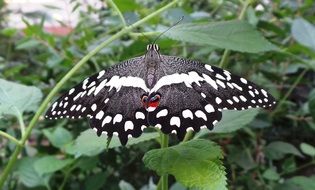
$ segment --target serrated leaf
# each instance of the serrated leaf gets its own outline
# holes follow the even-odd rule
[[[71,133],[67,130],[61,127],[55,127],[57,128],[49,129],[44,129],[43,132],[44,134],[52,144],[53,146],[58,148],[62,148],[67,144],[71,142],[73,138]]]
[[[223,112],[223,116],[220,122],[216,124],[213,130],[211,131],[207,129],[202,130],[198,133],[196,134],[195,138],[198,138],[204,135],[211,133],[229,133],[235,131],[244,127],[252,121],[256,116],[259,112],[259,109],[249,109],[247,110],[238,111],[232,110],[224,110]]]
[[[34,163],[34,167],[37,173],[41,175],[49,173],[52,173],[62,169],[63,168],[68,165],[72,163],[73,161],[73,159],[66,159],[62,160],[57,158],[54,156],[47,156],[40,158]]]
[[[218,48],[228,49],[237,51],[254,53],[266,51],[277,50],[278,48],[265,39],[263,36],[248,23],[244,21],[236,20],[231,20],[233,21],[228,21],[208,23],[193,23],[181,24],[176,26],[164,34],[166,36],[172,39],[187,42],[193,43],[201,45],[207,45],[214,46]]]
[[[91,129],[88,129],[80,134],[80,136],[76,139],[71,151],[71,152],[77,156],[85,155],[88,156],[94,156],[100,153],[106,149],[107,143],[107,135],[101,135],[100,137],[96,135],[95,131]],[[142,137],[136,138],[130,138],[128,141],[127,145],[131,145],[139,143],[145,141],[153,139],[159,137],[159,135],[156,131],[152,133],[145,133],[140,136]],[[111,140],[110,144],[108,148],[113,148],[121,146],[121,144],[118,137],[114,136],[113,136]]]
[[[299,150],[297,148],[290,144],[285,142],[280,141],[276,141],[269,144],[265,147],[264,151],[267,157],[271,159],[278,160],[284,158],[285,155],[287,154],[291,154],[296,156],[303,157]]]
[[[302,18],[298,18],[293,21],[293,22],[291,30],[293,36],[296,41],[303,45],[313,49],[314,51],[315,49],[315,29],[314,25],[313,25],[304,19]]]
[[[312,146],[312,145],[305,143],[301,143],[300,147],[303,153],[308,155],[312,157],[314,157],[315,155],[315,147]]]
[[[40,90],[40,89],[37,88],[32,86],[27,86],[12,82],[1,79],[0,80],[0,117],[3,115],[13,115],[19,117],[19,115],[26,111],[35,111],[37,108],[39,103],[42,98],[42,94]]]
[[[170,174],[174,176],[176,180],[185,186],[211,190],[212,189],[217,190],[226,189],[226,178],[224,168],[221,161],[222,157],[222,152],[219,146],[214,143],[210,141],[200,139],[196,139],[173,146],[168,148],[152,150],[146,153],[143,159],[145,166],[155,171],[160,175],[166,174]]]
[[[27,157],[18,161],[17,168],[17,173],[19,177],[19,179],[24,185],[28,187],[47,186],[49,180],[51,176],[52,175],[46,175],[42,176],[36,171],[34,167],[34,163],[39,159],[35,157]]]

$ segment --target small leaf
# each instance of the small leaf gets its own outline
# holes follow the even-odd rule
[[[296,40],[301,44],[308,47],[313,49],[314,51],[315,49],[315,29],[314,25],[310,24],[309,22],[302,18],[298,18],[294,20],[292,26],[291,31],[294,38]]]
[[[224,110],[223,112],[223,116],[221,121],[215,125],[214,129],[211,131],[207,129],[201,130],[201,132],[197,133],[195,137],[196,138],[198,138],[207,134],[212,133],[229,133],[235,131],[244,127],[252,121],[256,116],[259,112],[259,109],[251,109],[247,110],[238,111],[232,110]]]
[[[73,159],[66,159],[62,160],[58,159],[54,156],[46,156],[39,159],[34,163],[34,167],[37,173],[41,175],[49,173],[52,173],[62,169],[63,168],[68,165],[72,163],[73,161]]]
[[[135,190],[135,188],[129,183],[123,180],[122,179],[119,183],[119,186],[120,190]]]
[[[37,46],[41,43],[38,41],[33,39],[29,39],[27,40],[22,42],[17,45],[16,48],[17,50],[28,49],[36,47],[39,47]]]
[[[267,157],[271,159],[278,160],[284,158],[285,155],[288,154],[292,154],[296,156],[303,157],[299,150],[292,145],[288,143],[280,141],[276,141],[271,143],[267,146],[266,146],[264,151]]]
[[[73,150],[71,150],[72,154],[74,154],[77,156],[85,155],[88,156],[94,156],[102,152],[106,148],[107,144],[107,135],[101,135],[100,137],[96,135],[95,131],[91,129],[88,129],[80,134],[80,136],[76,139],[74,144],[72,148],[68,147]],[[139,143],[145,141],[153,139],[159,137],[159,134],[156,132],[152,133],[145,133],[140,136],[142,137],[136,138],[130,138],[128,141],[127,145],[131,145]],[[115,136],[113,136],[111,140],[110,144],[108,148],[113,148],[121,146],[119,139]]]
[[[44,129],[43,132],[46,137],[47,137],[54,147],[61,148],[65,146],[67,144],[71,142],[73,138],[71,133],[67,130],[61,127],[55,127],[57,128],[49,129]]]
[[[17,168],[17,173],[19,177],[19,179],[24,185],[28,187],[47,186],[49,180],[51,176],[52,175],[46,175],[42,176],[36,171],[34,167],[34,163],[39,159],[35,157],[27,157],[18,161]]]
[[[210,141],[200,139],[196,139],[174,146],[162,149],[152,150],[146,153],[143,159],[145,166],[155,171],[160,175],[166,174],[170,174],[174,176],[177,180],[179,182],[185,186],[189,187],[193,187],[203,189],[213,189],[217,190],[226,189],[226,178],[224,168],[221,161],[222,157],[222,152],[219,146],[214,143]]]
[[[18,117],[26,111],[35,111],[37,108],[39,103],[42,98],[42,94],[39,88],[33,87],[23,85],[8,81],[1,79],[0,80],[0,117],[3,115],[13,115]]]
[[[278,173],[273,169],[270,168],[268,169],[263,173],[263,177],[269,180],[275,181],[280,179],[280,177]]]
[[[277,50],[278,48],[265,39],[263,36],[248,23],[244,21],[236,20],[219,22],[209,23],[193,23],[181,24],[176,26],[166,33],[164,35],[172,39],[187,42],[195,43],[195,44],[215,46],[215,47],[220,48],[228,49],[237,51],[254,53],[266,51]]]
[[[300,147],[303,153],[308,155],[312,157],[314,157],[315,155],[315,147],[312,146],[312,145],[305,143],[301,143]]]

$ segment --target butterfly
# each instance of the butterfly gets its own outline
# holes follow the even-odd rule
[[[217,67],[195,61],[173,56],[161,55],[157,44],[149,44],[145,55],[127,60],[115,65],[107,70],[103,70],[84,80],[59,98],[48,110],[45,117],[51,119],[69,118],[74,119],[87,117],[91,126],[99,136],[103,133],[110,136],[117,135],[124,146],[130,137],[138,138],[148,126],[155,126],[166,134],[174,133],[181,141],[188,131],[199,131],[203,128],[213,129],[214,125],[222,119],[222,110],[242,110],[255,107],[270,108],[276,104],[275,99],[269,93],[252,82]]]

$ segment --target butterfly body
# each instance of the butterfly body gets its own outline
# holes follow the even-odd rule
[[[222,117],[221,111],[225,109],[241,110],[256,107],[267,108],[275,105],[275,99],[264,90],[247,80],[232,74],[228,71],[195,61],[173,56],[161,55],[157,44],[149,44],[145,55],[127,60],[108,69],[100,72],[86,79],[58,99],[47,111],[46,117],[51,119],[64,118],[74,118],[88,117],[92,128],[96,130],[98,135],[104,133],[110,136],[117,134],[122,144],[126,144],[129,137],[139,137],[144,129],[150,125],[159,128],[165,134],[175,133],[181,140],[189,130],[198,132],[201,128],[211,129]]]

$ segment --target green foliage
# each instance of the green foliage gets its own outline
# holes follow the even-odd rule
[[[171,2],[172,6],[164,7],[169,1],[119,0],[111,0],[100,9],[77,1],[71,1],[70,8],[75,12],[80,7],[88,7],[80,11],[79,23],[65,36],[58,36],[46,31],[45,27],[49,18],[35,12],[23,15],[24,29],[7,26],[7,17],[10,12],[4,5],[0,3],[0,42],[0,177],[0,188],[7,189],[117,189],[138,189],[145,190],[162,189],[155,172],[172,174],[168,184],[171,190],[183,190],[187,187],[196,186],[208,189],[217,186],[222,189],[248,189],[307,190],[314,189],[315,105],[314,77],[315,59],[315,37],[314,2],[310,0],[302,1],[269,1],[269,3],[249,0],[244,1],[200,0]],[[218,65],[222,60],[226,61],[225,68],[232,72],[257,83],[277,98],[278,104],[274,112],[255,109],[240,111],[224,111],[222,121],[218,123],[212,131],[205,129],[194,135],[193,140],[181,143],[174,136],[170,135],[170,148],[156,149],[162,141],[158,138],[159,134],[151,128],[137,139],[130,139],[126,147],[121,146],[117,137],[113,137],[107,151],[107,137],[103,135],[99,137],[90,129],[86,120],[77,121],[69,120],[47,121],[42,116],[46,108],[39,105],[44,97],[49,99],[41,105],[46,105],[61,94],[90,75],[126,59],[142,55],[147,44],[185,15],[183,21],[160,37],[157,41],[163,54],[173,55],[201,61],[213,65]],[[136,27],[124,28],[123,19],[127,25],[140,21]],[[145,153],[145,163],[151,170],[145,167],[141,159]],[[230,53],[223,54],[223,49],[231,49]],[[156,13],[149,20],[147,16],[151,13]],[[60,8],[53,6],[45,6],[52,9]],[[101,49],[97,54],[96,47]],[[243,17],[242,21],[236,19]],[[117,9],[111,3],[116,4]]]
[[[191,43],[203,45],[208,45],[213,46],[219,48],[223,48],[237,51],[255,53],[263,51],[277,50],[277,47],[272,44],[262,37],[251,25],[244,21],[234,20],[235,21],[230,21],[210,23],[200,23],[192,24],[190,23],[177,25],[171,30],[165,34],[168,37],[178,40]]]
[[[89,156],[94,156],[102,152],[106,149],[107,145],[107,135],[102,134],[99,138],[94,131],[95,130],[89,129],[80,134],[80,135],[72,144],[68,144],[67,148],[66,146],[66,151],[71,154],[76,155],[76,157],[78,157],[82,155]],[[156,132],[152,132],[154,133],[144,133],[141,138],[135,138],[129,139],[129,140],[126,146],[131,145],[137,144],[142,142],[157,138],[160,135]],[[108,148],[113,148],[120,147],[121,145],[118,137],[117,136],[113,136],[110,141]]]
[[[37,107],[41,100],[42,96],[40,89],[19,84],[1,79],[0,80],[0,117],[4,115],[12,115],[18,117],[20,117],[24,112],[31,111],[36,111]]]
[[[172,174],[179,182],[188,187],[195,187],[203,189],[226,189],[226,180],[224,168],[222,164],[221,160],[223,156],[220,147],[214,143],[210,141],[204,140],[191,140],[191,141],[182,143],[168,148],[152,150],[146,153],[143,159],[144,162],[147,167],[155,171],[160,175],[168,174]]]

